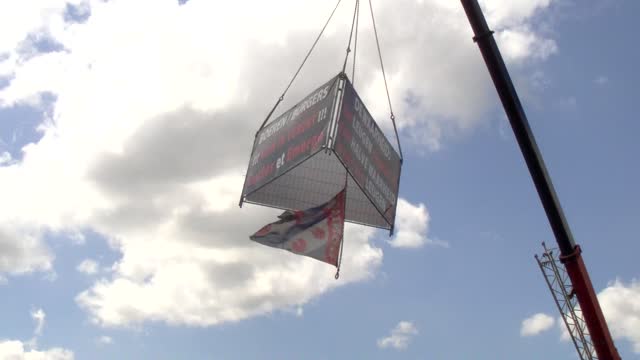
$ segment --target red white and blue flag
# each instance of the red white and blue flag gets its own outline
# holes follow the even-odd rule
[[[308,256],[333,265],[339,268],[339,258],[344,230],[346,189],[344,189],[326,203],[306,210],[294,211],[286,211],[279,216],[279,220],[265,226],[249,238],[263,245],[287,250],[297,254]]]

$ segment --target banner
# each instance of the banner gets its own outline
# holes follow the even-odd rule
[[[401,166],[400,157],[378,126],[355,91],[351,83],[347,79],[345,86],[342,109],[339,115],[337,137],[334,150],[365,194],[378,211],[391,226],[394,222]]]
[[[249,238],[263,245],[283,249],[298,254],[308,256],[333,265],[338,266],[340,247],[343,239],[345,212],[346,189],[344,189],[326,203],[310,209],[299,211],[286,211],[279,216],[280,220],[265,226]]]
[[[297,165],[326,145],[326,140],[332,117],[333,109],[336,98],[337,82],[339,78],[335,77],[317,89],[296,105],[268,124],[257,134],[246,175],[243,196],[251,193]]]

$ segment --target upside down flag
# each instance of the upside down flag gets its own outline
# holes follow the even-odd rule
[[[286,211],[280,215],[278,221],[267,225],[251,236],[250,239],[264,245],[287,250],[294,253],[311,257],[338,267],[340,249],[343,237],[345,213],[345,199],[346,189],[344,189],[326,203],[306,210],[296,211]]]

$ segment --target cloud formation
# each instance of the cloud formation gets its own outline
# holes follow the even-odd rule
[[[383,349],[386,348],[393,348],[397,350],[403,350],[407,348],[411,340],[414,336],[418,334],[418,330],[412,322],[406,321],[400,321],[395,328],[391,330],[391,334],[386,337],[378,339],[377,344],[378,347]]]
[[[608,286],[598,293],[598,299],[610,331],[615,340],[627,340],[632,346],[634,352],[640,353],[640,282],[634,279],[627,284],[617,278],[616,280],[611,282]],[[521,331],[521,336],[529,336],[536,335],[551,328],[555,322],[557,324],[561,340],[567,342],[572,339],[562,318],[558,317],[556,321],[548,315],[542,313],[538,313],[523,321]]]
[[[8,79],[8,85],[0,89],[0,108],[18,105],[42,106],[51,101],[39,128],[41,140],[24,146],[22,160],[0,165],[0,249],[0,273],[18,274],[51,270],[54,256],[43,241],[43,233],[59,232],[74,234],[89,229],[103,236],[120,256],[110,272],[75,298],[95,323],[106,326],[130,326],[150,321],[199,326],[206,326],[300,306],[316,296],[347,283],[372,278],[383,260],[382,250],[372,245],[373,229],[348,226],[342,279],[333,281],[333,269],[312,260],[250,244],[246,236],[274,217],[274,210],[248,206],[238,210],[237,203],[254,131],[295,69],[329,10],[324,1],[303,2],[288,0],[223,3],[192,0],[180,6],[176,0],[107,1],[75,0],[70,2],[84,20],[74,21],[64,0],[0,7],[6,29],[0,36],[0,77]],[[390,87],[401,131],[420,147],[437,150],[445,140],[474,129],[494,103],[489,81],[459,4],[441,0],[402,0],[381,2],[376,9]],[[506,59],[526,64],[544,59],[554,51],[537,48],[539,44],[555,44],[531,27],[530,17],[548,6],[549,1],[533,1],[533,6],[516,6],[507,1],[486,1],[488,16],[494,20]],[[280,109],[285,109],[341,69],[351,9],[343,6]],[[356,87],[384,129],[389,129],[385,96],[375,54],[374,41],[361,38]],[[406,225],[393,241],[401,246],[419,246],[427,242],[428,212],[422,205],[415,206],[406,201],[397,223]],[[56,45],[43,52],[38,44],[43,40]],[[363,21],[361,34],[371,34],[371,25]]]
[[[72,351],[60,348],[53,348],[45,350],[41,350],[29,349],[25,347],[25,344],[20,341],[14,340],[0,340],[0,359],[23,360],[74,360],[74,355]]]
[[[17,340],[0,339],[0,359],[15,360],[73,360],[74,356],[73,352],[67,349],[56,347],[44,350],[37,350],[37,339],[42,333],[45,322],[46,314],[41,308],[30,312],[31,317],[35,320],[36,324],[34,331],[34,337],[30,340],[25,342]]]
[[[603,290],[598,293],[598,298],[612,335],[616,339],[625,339],[631,343],[634,352],[640,354],[640,282],[634,279],[630,283],[626,284],[620,280],[616,280],[611,283]]]
[[[31,316],[34,320],[36,322],[36,326],[34,330],[34,335],[39,337],[42,333],[43,328],[45,324],[45,321],[46,315],[42,309],[38,309],[36,310],[31,312]]]
[[[529,317],[522,321],[520,332],[520,335],[524,337],[537,335],[552,328],[555,322],[554,318],[546,314],[542,313],[538,313]]]
[[[51,269],[54,257],[46,245],[39,240],[40,235],[38,230],[28,226],[24,227],[9,223],[5,218],[5,223],[0,218],[0,275],[4,273],[13,275],[29,273],[35,271],[47,271]]]
[[[98,344],[99,345],[110,345],[114,343],[113,338],[109,337],[110,336],[103,335],[96,339],[96,341]]]
[[[90,259],[86,259],[77,265],[76,270],[87,275],[93,275],[97,273],[99,268],[99,264],[95,261]]]
[[[10,153],[5,151],[1,153],[0,154],[0,166],[7,164],[7,165],[11,163],[12,161],[12,157]]]
[[[418,248],[422,247],[426,244],[448,247],[448,243],[440,240],[432,240],[427,237],[430,219],[430,215],[425,205],[421,203],[416,206],[404,199],[400,198],[398,202],[395,235],[389,242],[392,247],[401,248]]]

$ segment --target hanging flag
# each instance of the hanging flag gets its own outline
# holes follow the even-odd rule
[[[308,256],[333,265],[339,268],[339,258],[344,229],[346,188],[326,203],[310,209],[298,211],[286,211],[280,215],[278,221],[267,225],[250,237],[250,239],[264,245],[287,250],[297,254]]]

